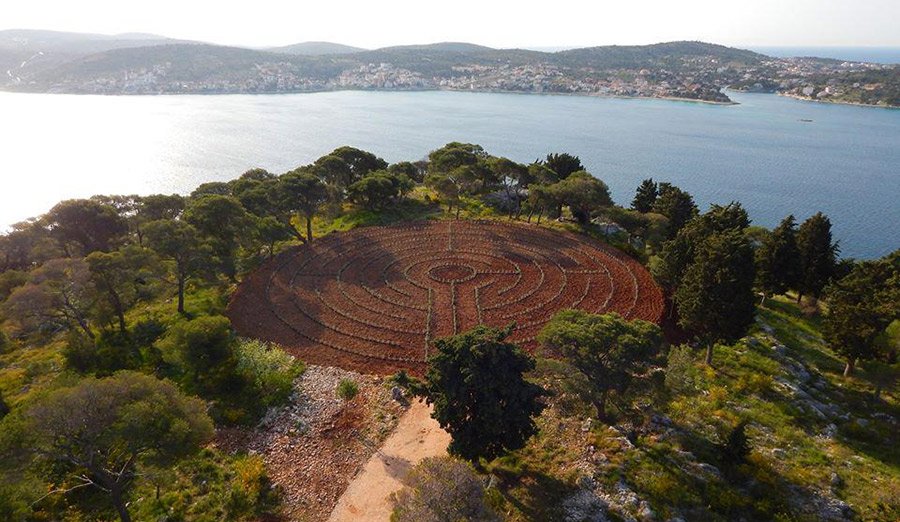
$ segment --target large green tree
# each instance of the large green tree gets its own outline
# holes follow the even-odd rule
[[[562,180],[568,177],[575,172],[586,170],[579,157],[566,153],[552,153],[547,155],[543,163],[557,175],[558,179]]]
[[[577,171],[554,185],[552,189],[561,203],[569,207],[574,217],[583,225],[589,224],[593,213],[602,208],[608,207],[613,204],[607,185],[585,171]]]
[[[800,259],[796,236],[796,223],[793,215],[789,215],[776,227],[769,234],[765,235],[755,252],[756,274],[756,287],[762,293],[763,303],[768,295],[782,294],[797,285],[800,271]]]
[[[389,205],[396,203],[408,193],[414,186],[414,182],[404,174],[393,174],[385,170],[379,170],[369,174],[349,186],[347,192],[348,199],[352,202],[368,209],[382,209]]]
[[[177,309],[180,314],[185,314],[184,301],[186,284],[190,279],[209,271],[211,266],[212,252],[196,228],[186,222],[180,221],[159,220],[149,223],[145,226],[145,233],[147,240],[147,245],[161,257],[173,262],[177,288]]]
[[[208,195],[195,200],[190,203],[185,211],[183,219],[195,227],[208,242],[219,263],[222,272],[232,280],[236,279],[237,269],[237,254],[240,247],[245,243],[252,230],[253,221],[239,201],[232,196]]]
[[[59,258],[47,262],[30,273],[28,282],[12,291],[3,306],[4,315],[14,323],[22,333],[52,332],[61,328],[81,330],[87,337],[94,339],[94,333],[91,326],[91,319],[96,299],[96,293],[87,264],[81,259]]]
[[[107,251],[123,236],[129,231],[126,221],[117,212],[114,207],[91,200],[67,200],[57,204],[43,217],[52,237],[56,238],[68,255],[80,254],[85,255],[94,251]],[[78,246],[77,252],[70,249],[73,244]]]
[[[652,211],[658,197],[658,185],[651,177],[642,181],[642,183],[637,188],[635,196],[631,205],[631,208],[639,212],[644,213]]]
[[[829,285],[826,290],[828,309],[823,321],[824,338],[832,350],[844,357],[846,361],[844,376],[852,375],[858,361],[875,359],[879,354],[877,340],[892,322],[900,318],[900,251],[897,251],[882,260],[859,262],[847,276]]]
[[[198,450],[200,445],[213,436],[213,426],[202,401],[184,396],[173,384],[139,373],[123,372],[104,379],[88,378],[71,387],[54,390],[37,400],[25,410],[27,445],[37,463],[47,463],[53,471],[51,477],[58,487],[51,492],[64,492],[84,488],[94,488],[107,494],[121,521],[130,522],[127,494],[146,465],[165,466]]]
[[[544,393],[541,387],[525,379],[524,374],[534,368],[535,361],[518,346],[505,340],[512,330],[479,326],[469,331],[455,336],[439,339],[433,343],[438,352],[432,357],[420,392],[434,407],[433,417],[453,437],[448,450],[453,454],[474,462],[482,458],[490,460],[508,451],[521,448],[537,429],[533,418],[542,411],[543,406],[539,399]]]
[[[658,196],[653,205],[652,211],[656,213],[661,214],[669,220],[668,237],[672,238],[692,219],[698,214],[698,210],[691,195],[685,191],[669,183],[658,183]]]
[[[312,220],[329,197],[328,189],[321,179],[308,171],[301,168],[287,173],[280,177],[271,197],[274,204],[280,209],[281,220],[284,224],[292,226],[299,240],[304,238],[291,223],[291,215],[301,215],[306,221],[306,240],[311,242],[313,238],[312,227]]]
[[[184,385],[197,392],[207,394],[220,392],[222,385],[233,373],[234,359],[234,336],[229,319],[222,316],[202,316],[189,321],[180,322],[170,328],[157,344],[165,360],[180,370],[183,377]]]
[[[506,158],[491,158],[488,162],[489,166],[501,183],[506,199],[509,216],[518,218],[521,211],[521,202],[525,198],[529,185],[536,180],[532,176],[532,169],[524,165],[515,162]]]
[[[698,246],[693,260],[688,267],[674,296],[678,309],[680,325],[701,339],[707,348],[706,363],[712,365],[713,348],[716,343],[732,343],[744,336],[754,321],[755,299],[753,292],[754,274],[753,251],[743,231],[736,229],[729,229],[709,236]]]
[[[801,224],[797,233],[797,243],[799,251],[800,269],[800,274],[798,282],[798,304],[804,295],[811,295],[817,299],[821,296],[822,291],[835,273],[836,257],[839,252],[839,245],[832,240],[831,223],[828,217],[819,212],[809,218]]]
[[[581,373],[588,386],[586,393],[596,408],[599,418],[607,419],[606,403],[610,392],[623,393],[640,374],[646,372],[653,357],[661,347],[662,335],[660,328],[652,323],[640,320],[628,321],[615,313],[599,315],[579,310],[565,310],[556,314],[540,333],[538,339],[544,346],[561,355]]]
[[[731,230],[739,231],[743,234],[751,222],[746,211],[739,203],[732,202],[727,205],[712,205],[708,212],[693,219],[680,229],[674,238],[665,242],[659,255],[652,259],[650,265],[651,272],[657,280],[670,294],[674,294],[680,285],[686,271],[693,261],[697,249],[710,235]]]
[[[128,246],[112,252],[95,252],[85,258],[95,287],[103,297],[112,313],[116,317],[121,334],[125,334],[127,330],[125,312],[135,305],[141,295],[141,289],[157,274],[155,258],[151,250],[135,246]]]

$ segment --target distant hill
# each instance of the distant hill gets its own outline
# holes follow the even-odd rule
[[[70,55],[79,54],[87,54],[107,51],[112,49],[138,47],[186,42],[156,35],[139,33],[129,33],[117,35],[108,35],[36,30],[25,30],[16,29],[0,31],[0,49],[36,52],[57,52]]]
[[[116,49],[135,48],[185,42],[160,36],[140,33],[132,33],[117,35],[108,35],[20,29],[0,31],[0,73],[7,71],[10,77],[28,76],[40,71],[48,70],[84,56]]]
[[[266,51],[278,53],[308,56],[335,55],[355,53],[367,51],[365,49],[331,42],[309,41],[285,46],[263,49]]]
[[[572,66],[588,66],[601,69],[618,68],[651,67],[669,64],[690,57],[714,57],[724,64],[733,63],[743,65],[756,65],[767,56],[757,53],[710,43],[687,41],[680,41],[638,46],[610,46],[594,47],[566,50],[554,53],[560,62]]]
[[[402,51],[400,52],[411,51],[435,51],[444,52],[467,53],[475,53],[496,50],[492,48],[475,44],[460,42],[438,42],[440,43],[413,45],[393,46],[377,49],[377,51],[385,52]]]
[[[803,98],[814,92],[815,99],[895,106],[900,80],[890,66],[817,59],[777,59],[756,52],[702,42],[684,41],[635,46],[605,46],[547,52],[521,49],[500,49],[460,42],[397,46],[369,50],[328,42],[308,42],[268,49],[251,49],[182,41],[149,34],[96,35],[45,31],[15,30],[0,32],[0,89],[35,92],[113,94],[227,93],[301,92],[343,89],[419,90],[423,89],[584,94],[688,99],[730,104],[725,88],[789,93]],[[827,87],[833,78],[841,84]]]

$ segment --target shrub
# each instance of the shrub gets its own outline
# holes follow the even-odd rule
[[[184,384],[202,393],[217,393],[228,389],[225,385],[230,382],[234,341],[230,321],[224,316],[204,316],[188,321],[183,321],[172,326],[156,344],[162,353],[164,360],[181,370]]]
[[[449,457],[431,457],[425,459],[412,470],[407,481],[407,487],[392,496],[395,504],[390,522],[429,522],[452,521],[487,522],[499,521],[500,517],[488,506],[484,487],[482,481],[466,463]]]
[[[273,488],[270,480],[266,473],[264,461],[258,456],[245,456],[234,462],[233,467],[234,476],[231,481],[226,508],[228,512],[228,519],[236,520],[243,519],[249,519],[267,512],[278,504],[278,494]]]
[[[733,468],[741,464],[745,463],[751,451],[751,448],[746,433],[746,421],[737,424],[731,431],[725,441],[720,447],[720,459],[723,465],[727,468]]]
[[[351,400],[358,394],[359,390],[358,386],[356,382],[350,379],[344,378],[339,383],[336,390],[337,395],[341,398],[345,400]]]
[[[236,371],[254,391],[262,405],[267,407],[284,403],[289,397],[293,388],[293,382],[305,369],[304,365],[278,347],[256,340],[240,340],[235,349]]]
[[[166,325],[160,320],[153,318],[149,318],[140,321],[133,325],[131,329],[131,335],[134,342],[137,346],[143,347],[150,346],[165,334],[166,330]]]
[[[666,387],[673,392],[679,394],[690,394],[696,392],[699,384],[699,372],[694,362],[694,357],[692,348],[686,345],[679,345],[671,348],[668,356],[665,380]]]
[[[85,335],[75,332],[71,332],[68,337],[67,343],[63,351],[66,366],[82,374],[90,373],[100,377],[112,375],[115,371],[130,369],[135,369],[140,366],[142,359],[141,353],[130,339],[125,335],[117,331],[105,331],[95,339],[90,339]]]

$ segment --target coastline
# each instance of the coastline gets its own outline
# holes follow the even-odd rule
[[[814,99],[794,94],[779,92],[775,92],[776,95],[797,100],[806,102],[853,106],[858,107],[882,109],[900,110],[900,106],[894,105],[886,105],[868,104],[856,102],[833,100],[826,100]]]
[[[461,89],[436,87],[430,88],[387,89],[383,88],[331,88],[268,92],[238,92],[232,91],[210,92],[190,92],[96,93],[69,91],[45,91],[23,90],[0,88],[0,92],[23,94],[61,95],[76,96],[101,96],[118,97],[141,96],[223,96],[244,95],[248,96],[267,95],[315,94],[333,92],[449,92],[495,94],[507,94],[549,96],[572,96],[637,100],[658,100],[695,103],[717,106],[732,106],[741,104],[733,101],[719,101],[671,96],[649,96],[623,95],[589,92],[545,92],[519,91],[496,89]]]

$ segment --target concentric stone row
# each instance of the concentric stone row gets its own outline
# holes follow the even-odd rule
[[[291,333],[288,344],[301,346],[307,359],[320,353],[334,359],[346,354],[350,361],[373,360],[396,366],[420,366],[428,358],[430,342],[435,338],[458,333],[481,323],[497,326],[517,324],[512,339],[532,349],[539,330],[560,309],[577,308],[595,312],[615,311],[626,317],[659,321],[664,310],[661,293],[646,271],[636,261],[607,246],[576,235],[527,225],[451,220],[362,229],[331,235],[281,256],[267,270],[263,296],[250,297],[254,290],[239,289],[231,306],[233,320],[242,334],[266,338],[279,337],[258,329],[274,320],[273,331]],[[253,322],[234,316],[246,307],[242,302],[265,305],[264,320]],[[248,286],[259,286],[260,279]]]
[[[522,224],[468,221],[433,221],[386,227],[371,227],[328,236],[280,255],[240,285],[229,307],[229,315],[241,335],[278,342],[294,349],[309,362],[387,373],[403,367],[421,371],[433,339],[463,331],[479,324],[501,326],[516,323],[512,339],[531,349],[543,325],[560,309],[578,308],[594,312],[615,311],[627,317],[659,321],[663,313],[663,296],[644,267],[621,252],[581,236]]]

